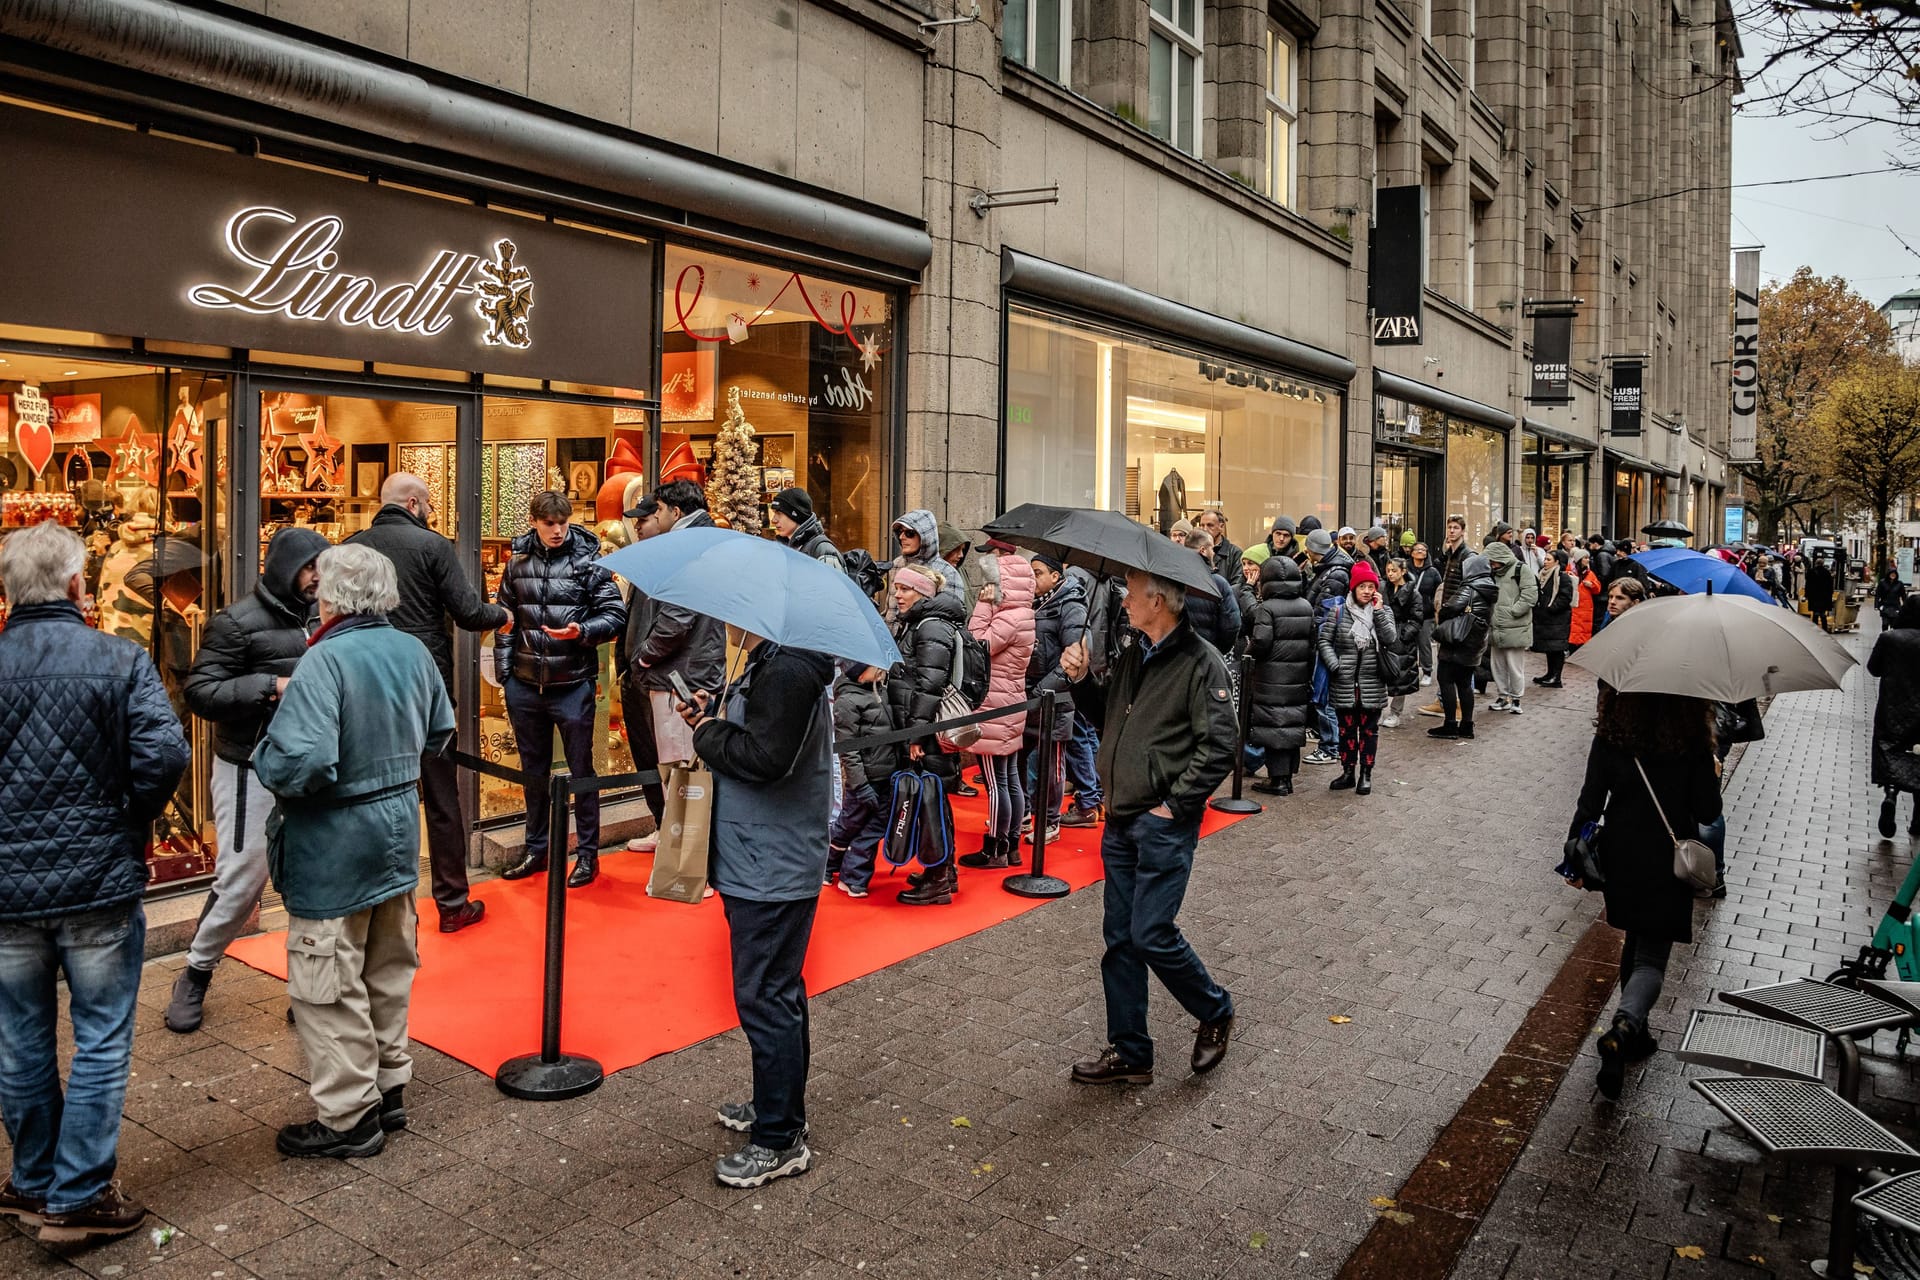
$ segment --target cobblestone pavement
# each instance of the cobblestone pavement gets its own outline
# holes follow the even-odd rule
[[[1240,1034],[1223,1068],[1202,1080],[1185,1072],[1192,1025],[1156,986],[1152,1016],[1162,1047],[1160,1079],[1145,1089],[1087,1090],[1068,1083],[1067,1066],[1103,1044],[1097,887],[816,998],[810,1115],[818,1157],[813,1173],[744,1194],[715,1186],[709,1165],[734,1139],[712,1123],[712,1105],[743,1093],[748,1057],[737,1031],[618,1074],[590,1096],[549,1106],[506,1100],[482,1074],[425,1049],[408,1100],[414,1126],[374,1159],[345,1163],[282,1161],[272,1149],[274,1127],[311,1116],[281,983],[230,963],[214,979],[204,1031],[178,1038],[160,1025],[177,958],[146,970],[121,1155],[121,1177],[178,1234],[159,1248],[146,1233],[60,1261],[0,1224],[0,1274],[357,1280],[369,1276],[635,1276],[1202,1278],[1333,1274],[1471,1091],[1568,957],[1598,908],[1550,875],[1584,758],[1594,687],[1571,667],[1565,691],[1530,691],[1523,718],[1482,714],[1476,743],[1430,742],[1421,717],[1385,734],[1372,798],[1326,792],[1327,769],[1306,770],[1299,794],[1203,844],[1182,923],[1240,1004]],[[1616,1247],[1640,1206],[1734,1217],[1737,1208],[1788,1189],[1678,1101],[1589,1130],[1590,1108],[1578,1097],[1528,1162],[1461,1274],[1496,1274],[1533,1230],[1583,1249]],[[1782,875],[1784,827],[1814,843],[1799,799],[1783,794],[1765,821],[1737,826],[1739,896],[1720,909],[1739,939],[1704,946],[1698,966],[1812,965],[1798,937],[1758,922],[1761,878]],[[1847,759],[1818,756],[1822,778],[1843,815]],[[1817,755],[1822,744],[1776,730],[1778,749]],[[1673,1205],[1661,1178],[1695,1190],[1696,1203]],[[1811,882],[1803,906],[1839,896]],[[1612,1152],[1632,1157],[1603,1185]],[[999,892],[977,875],[968,892]]]
[[[1826,1253],[1831,1184],[1827,1171],[1766,1158],[1686,1084],[1695,1076],[1726,1074],[1682,1065],[1662,1053],[1631,1073],[1620,1102],[1608,1103],[1593,1085],[1598,1063],[1590,1037],[1455,1271],[1460,1278],[1796,1276]],[[1717,1004],[1716,993],[1803,976],[1824,977],[1868,940],[1907,869],[1911,840],[1884,841],[1875,831],[1878,792],[1867,784],[1869,730],[1878,683],[1859,667],[1839,691],[1782,695],[1768,711],[1766,740],[1749,746],[1727,785],[1729,897],[1696,913],[1694,947],[1678,948],[1651,1025],[1666,1046],[1679,1044],[1692,1009]],[[1912,1143],[1920,1091],[1912,1071],[1893,1055],[1893,1035],[1885,1032],[1864,1048],[1863,1108]],[[1868,632],[1844,639],[1864,664],[1878,623],[1863,616]],[[1675,1250],[1693,1248],[1704,1256],[1684,1259]],[[1910,812],[1903,799],[1899,818],[1903,832]]]

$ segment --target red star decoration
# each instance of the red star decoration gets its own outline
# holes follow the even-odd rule
[[[313,432],[298,437],[308,453],[304,482],[310,490],[335,484],[342,444],[328,436],[325,421],[323,417],[316,424]]]
[[[144,431],[137,416],[129,415],[126,430],[115,449],[108,477],[109,484],[126,479],[137,479],[149,486],[158,486],[158,440],[156,435]]]
[[[758,274],[749,274],[746,280],[747,288],[751,291],[757,291],[761,286],[761,280]]]

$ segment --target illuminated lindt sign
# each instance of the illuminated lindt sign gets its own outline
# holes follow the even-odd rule
[[[529,349],[533,280],[512,239],[497,240],[491,257],[448,249],[437,250],[417,279],[388,284],[342,269],[339,245],[346,231],[342,217],[324,214],[303,220],[281,208],[258,206],[241,209],[227,221],[224,240],[228,251],[254,274],[241,285],[202,283],[187,289],[187,300],[196,307],[417,335],[436,338],[452,324],[456,307],[462,297],[473,296],[472,312],[486,324],[480,338],[488,345]]]

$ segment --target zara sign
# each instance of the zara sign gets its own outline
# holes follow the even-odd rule
[[[0,150],[15,171],[36,174],[33,199],[0,202],[0,314],[12,323],[148,339],[633,388],[649,387],[654,339],[653,246],[327,173],[21,108],[0,106]]]

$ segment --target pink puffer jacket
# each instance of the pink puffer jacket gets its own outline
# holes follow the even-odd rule
[[[1034,576],[1028,561],[1015,553],[998,556],[998,600],[979,600],[969,622],[969,632],[987,644],[992,659],[989,688],[981,710],[1017,705],[1026,701],[1026,672],[1035,643]],[[1013,715],[981,723],[981,736],[971,750],[982,756],[1005,756],[1017,753],[1022,745],[1025,717]]]

